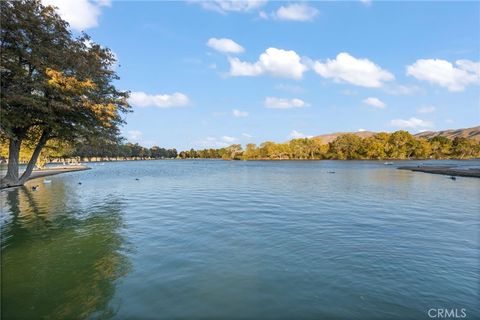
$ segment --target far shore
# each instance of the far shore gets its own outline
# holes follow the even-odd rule
[[[445,175],[454,176],[469,177],[480,178],[480,169],[460,169],[455,167],[447,166],[416,166],[418,167],[410,166],[402,166],[397,169],[404,170],[409,170],[415,172],[419,172]]]

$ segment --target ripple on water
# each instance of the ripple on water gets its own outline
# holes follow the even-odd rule
[[[239,314],[246,318],[385,318],[400,319],[425,317],[425,312],[433,306],[466,307],[470,314],[480,313],[477,303],[479,298],[478,235],[480,204],[478,197],[479,180],[462,178],[453,183],[445,177],[397,170],[374,161],[352,162],[323,161],[316,162],[145,161],[109,163],[89,171],[54,176],[51,183],[34,192],[28,186],[0,194],[2,209],[2,290],[2,305],[7,315],[51,317],[65,317],[76,312],[86,317],[98,314],[112,314],[119,318],[224,318]]]

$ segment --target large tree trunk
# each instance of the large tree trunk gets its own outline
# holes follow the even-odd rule
[[[49,138],[50,131],[49,129],[45,129],[42,133],[42,134],[38,143],[33,153],[25,171],[22,175],[19,180],[20,184],[22,185],[27,181],[31,174],[35,166],[41,151],[45,145]]]
[[[9,144],[9,158],[7,172],[6,176],[1,179],[0,185],[0,189],[4,188],[20,186],[26,182],[30,176],[34,168],[39,156],[42,149],[45,145],[49,138],[50,130],[46,128],[42,133],[42,134],[38,143],[33,153],[25,171],[19,179],[19,157],[22,140],[22,138],[11,138]]]
[[[8,163],[7,172],[6,176],[2,178],[0,184],[0,188],[12,187],[20,185],[19,182],[19,159],[20,151],[22,140],[21,138],[11,138],[9,142],[9,156]]]

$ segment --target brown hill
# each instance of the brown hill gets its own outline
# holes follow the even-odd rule
[[[458,129],[454,129],[439,131],[427,131],[419,133],[414,135],[415,137],[432,138],[436,136],[443,136],[453,140],[456,137],[463,137],[480,141],[480,126],[475,127]],[[328,143],[336,139],[338,136],[346,134],[353,134],[362,138],[366,138],[372,136],[378,132],[366,131],[359,131],[357,132],[341,132],[319,135],[315,137],[321,139],[324,144]]]
[[[462,137],[477,140],[475,141],[480,141],[480,126],[476,126],[476,127],[460,129],[454,129],[439,131],[427,131],[420,133],[414,135],[417,137],[421,137],[429,139],[437,136],[441,136],[446,137],[450,139],[454,139],[456,137]]]
[[[316,136],[315,138],[320,138],[322,142],[326,144],[334,140],[339,136],[346,134],[353,134],[362,138],[366,138],[372,136],[378,132],[366,131],[359,131],[357,132],[341,132],[326,134]]]

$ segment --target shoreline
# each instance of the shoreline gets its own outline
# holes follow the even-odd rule
[[[32,180],[38,178],[50,176],[59,174],[64,173],[80,171],[91,170],[91,168],[87,166],[81,165],[78,165],[74,166],[66,166],[47,168],[38,170],[34,170],[30,176],[27,180],[27,181]]]
[[[75,166],[64,166],[49,168],[38,170],[34,170],[26,181],[26,182],[35,179],[44,177],[51,176],[63,173],[74,172],[80,171],[91,170],[91,168],[87,166],[81,165],[77,165]],[[1,191],[19,187],[21,186],[16,186],[12,187],[0,188]]]
[[[403,170],[409,170],[413,172],[420,172],[425,173],[445,175],[454,176],[467,177],[480,178],[480,169],[459,169],[454,167],[446,166],[419,166],[415,167],[411,166],[401,166],[396,169]]]

